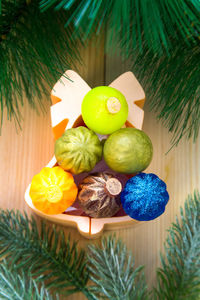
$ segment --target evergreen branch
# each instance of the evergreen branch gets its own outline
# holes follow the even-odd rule
[[[104,0],[41,0],[40,5],[41,10],[45,11],[51,7],[54,7],[56,11],[61,9],[66,10],[72,9],[73,12],[69,18],[65,26],[71,23],[73,23],[77,33],[82,32],[85,38],[91,35],[93,32],[98,33],[102,27],[107,26],[115,40],[122,41],[129,47],[129,51],[136,47],[143,49],[144,45],[155,53],[161,53],[165,50],[167,52],[172,51],[170,38],[174,38],[178,43],[181,38],[187,44],[193,43],[200,33],[200,21],[199,16],[200,6],[200,2],[195,0],[190,0],[170,1],[166,0],[162,1],[158,0],[145,1],[131,0],[112,0],[108,1]]]
[[[173,132],[172,144],[177,145],[182,137],[192,138],[195,142],[199,134],[200,122],[200,83],[199,79],[200,69],[199,63],[200,59],[200,49],[199,44],[190,49],[180,45],[178,49],[174,43],[174,52],[171,57],[155,55],[152,52],[148,51],[143,55],[138,54],[137,50],[130,56],[132,61],[133,66],[132,67],[133,71],[141,82],[146,92],[147,97],[149,98],[150,108],[156,112],[158,119],[162,120],[163,124],[167,127],[170,132]]]
[[[0,118],[1,125],[3,121],[3,110],[6,109],[7,113],[7,118],[11,120],[13,118],[20,125],[21,116],[20,109],[24,105],[25,97],[31,106],[38,109],[39,108],[45,111],[45,103],[50,100],[50,91],[55,83],[67,69],[73,67],[74,63],[80,60],[77,45],[71,36],[71,30],[69,27],[64,31],[64,21],[67,16],[67,13],[55,13],[52,9],[45,13],[41,13],[38,7],[38,0],[33,0],[29,3],[25,0],[4,0],[2,3],[2,13],[0,17],[0,108],[1,115]]]
[[[97,299],[127,300],[136,299],[147,299],[146,286],[144,275],[142,271],[143,267],[141,266],[134,269],[134,263],[133,258],[131,254],[127,252],[126,246],[122,244],[122,242],[111,236],[111,237],[102,239],[101,247],[89,246],[90,252],[88,256],[89,263],[90,277],[94,284],[91,288],[91,290],[97,297]]]
[[[6,38],[6,36],[12,28],[13,27],[15,27],[21,14],[23,10],[25,10],[27,5],[26,1],[22,0],[14,1],[16,0],[4,0],[4,2],[2,4],[2,9],[0,17],[0,39],[1,41],[2,37]]]
[[[4,262],[0,264],[0,299],[11,300],[29,300],[53,300],[54,298],[50,295],[48,291],[44,286],[43,283],[39,288],[37,282],[32,278],[30,274],[25,274],[24,272],[20,271],[20,272],[15,268],[14,267],[11,269],[6,262],[5,260]]]
[[[177,218],[176,221],[169,230],[169,235],[166,241],[165,248],[165,258],[161,256],[162,267],[157,271],[157,280],[158,284],[155,290],[155,299],[164,300],[178,300],[183,299],[192,300],[199,299],[200,291],[200,194],[196,191],[193,196],[189,196],[188,200],[185,203],[185,213],[182,208],[180,222]]]
[[[25,213],[24,217],[20,212],[0,210],[0,257],[5,257],[9,265],[22,269],[26,272],[29,271],[32,276],[37,278],[37,282],[45,282],[46,288],[59,289],[60,293],[67,295],[77,292],[81,292],[89,299],[94,299],[92,295],[88,290],[86,286],[88,279],[88,272],[86,268],[86,263],[84,251],[77,252],[77,245],[74,241],[70,247],[70,239],[65,240],[64,233],[48,228],[43,223],[41,230],[41,235],[39,234],[36,223],[34,219],[29,220]]]
[[[7,258],[0,266],[0,299],[29,299],[33,300],[46,299],[54,299],[47,294],[50,288],[66,295],[80,291],[89,299],[95,300],[104,299],[121,300],[148,299],[147,289],[141,265],[135,269],[132,255],[128,253],[125,245],[114,237],[103,238],[101,247],[89,246],[89,263],[90,277],[94,284],[87,289],[86,285],[89,277],[83,250],[78,253],[76,242],[70,245],[70,239],[66,241],[63,232],[57,232],[54,227],[50,229],[43,224],[39,233],[34,217],[30,220],[19,212],[0,210],[0,258]],[[153,295],[155,299],[163,300],[198,299],[200,292],[200,195],[198,191],[185,202],[185,210],[181,209],[180,222],[177,218],[169,230],[169,234],[165,246],[165,258],[161,256],[162,267],[157,271],[157,286]]]

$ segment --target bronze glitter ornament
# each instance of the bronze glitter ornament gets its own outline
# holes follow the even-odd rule
[[[97,218],[111,217],[115,215],[119,210],[121,206],[120,195],[122,188],[120,181],[111,174],[106,172],[100,173],[95,173],[88,176],[81,182],[79,186],[78,201],[80,206],[84,211],[88,215],[92,217]]]

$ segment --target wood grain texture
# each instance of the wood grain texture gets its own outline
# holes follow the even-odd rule
[[[189,141],[183,139],[178,146],[179,147],[174,148],[166,155],[171,146],[170,141],[172,136],[168,133],[167,129],[162,126],[161,122],[156,122],[156,117],[153,113],[149,111],[148,104],[148,95],[146,95],[147,99],[144,108],[145,113],[143,129],[149,136],[151,138],[154,148],[154,155],[151,164],[144,172],[151,172],[156,174],[165,181],[168,187],[168,191],[170,196],[170,200],[163,215],[154,221],[143,223],[130,229],[123,229],[117,232],[117,235],[121,237],[127,245],[129,249],[131,249],[135,257],[136,265],[145,265],[146,277],[150,286],[155,283],[155,275],[156,267],[160,265],[159,252],[163,250],[163,244],[167,235],[166,231],[174,220],[176,215],[179,215],[180,206],[183,206],[185,199],[189,193],[193,193],[194,189],[200,188],[200,135],[195,145],[191,140]],[[129,63],[123,63],[118,56],[106,56],[106,83],[111,81],[117,76],[122,73],[129,70]]]
[[[175,219],[175,215],[179,213],[179,208],[184,202],[188,194],[193,192],[195,188],[200,188],[200,136],[195,144],[190,141],[182,140],[178,147],[173,149],[166,155],[164,154],[169,150],[171,137],[166,129],[162,126],[161,122],[157,123],[156,119],[154,114],[149,112],[147,103],[144,108],[145,112],[144,124],[143,129],[151,138],[154,146],[154,155],[152,163],[146,171],[155,173],[167,182],[170,200],[165,213],[159,218],[150,222],[145,222],[128,229],[121,229],[116,232],[117,236],[121,237],[128,247],[133,253],[135,257],[136,265],[140,264],[145,265],[146,274],[148,283],[151,285],[155,282],[155,274],[156,268],[159,264],[159,251],[163,249],[163,243],[166,237],[166,230]],[[24,201],[24,192],[33,175],[39,172],[49,161],[52,158],[54,145],[50,120],[49,103],[47,106],[47,114],[39,116],[25,103],[22,113],[24,119],[21,132],[17,133],[14,124],[5,120],[0,141],[0,163],[1,167],[0,176],[1,187],[0,192],[0,206],[3,208],[26,210],[30,213]],[[117,56],[104,56],[104,46],[102,41],[98,53],[92,44],[86,49],[82,51],[84,65],[79,66],[75,69],[92,87],[109,83],[122,73],[129,70],[129,64],[123,64]],[[64,228],[66,235],[70,232],[73,239],[78,240],[80,247],[86,247],[88,243],[98,243],[100,240],[92,241],[85,240],[75,229]],[[68,297],[72,300],[81,300],[85,298],[80,294]],[[107,231],[104,235],[108,235],[112,232]]]

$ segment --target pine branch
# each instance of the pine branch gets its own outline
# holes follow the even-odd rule
[[[200,2],[195,0],[190,0],[170,1],[166,0],[162,1],[158,0],[145,1],[131,0],[112,0],[108,1],[104,0],[41,0],[40,5],[41,10],[44,11],[54,6],[55,10],[67,10],[72,9],[73,12],[69,18],[65,26],[72,22],[78,35],[81,31],[86,39],[93,33],[98,33],[106,25],[115,40],[121,41],[129,47],[129,52],[137,46],[141,50],[146,46],[155,53],[160,53],[172,51],[170,38],[173,37],[178,43],[181,38],[187,44],[193,43],[200,33],[200,22],[199,18]]]
[[[81,292],[89,299],[94,299],[92,295],[88,290],[86,286],[88,279],[88,272],[86,269],[86,263],[84,250],[78,253],[77,245],[74,241],[70,247],[70,239],[65,240],[64,234],[63,232],[48,228],[43,223],[41,230],[41,235],[39,234],[36,223],[34,219],[29,220],[25,214],[24,216],[19,212],[1,210],[0,215],[0,257],[6,257],[7,262],[11,267],[15,265],[18,268],[23,269],[25,273],[28,272],[35,278],[37,278],[37,282],[44,282],[46,287],[58,291],[62,294],[69,295],[77,292]]]
[[[3,110],[7,110],[7,118],[16,120],[16,124],[20,125],[21,117],[20,111],[25,101],[25,97],[32,107],[45,111],[45,104],[50,100],[49,93],[55,83],[67,69],[73,67],[74,63],[80,60],[77,44],[71,36],[71,31],[70,27],[64,30],[64,21],[67,16],[67,13],[55,13],[52,9],[42,14],[38,7],[38,0],[26,1],[28,0],[4,0],[2,3],[2,13],[0,17],[0,108],[1,115],[0,120],[1,126],[3,121]]]
[[[185,203],[185,213],[182,208],[180,222],[177,218],[176,221],[169,230],[169,235],[166,241],[165,248],[165,258],[161,256],[162,267],[157,271],[157,279],[158,283],[157,288],[155,291],[155,299],[164,300],[179,300],[183,299],[192,300],[199,299],[200,291],[200,194],[196,191],[193,196],[189,196],[188,200]]]
[[[47,294],[50,288],[66,295],[80,291],[89,299],[95,300],[104,299],[122,300],[143,299],[148,299],[147,289],[141,266],[135,269],[133,259],[122,242],[112,237],[102,239],[102,247],[90,246],[90,252],[88,257],[89,263],[90,277],[94,284],[88,288],[86,286],[89,274],[86,268],[86,262],[83,251],[78,252],[76,243],[70,244],[70,239],[66,241],[63,233],[47,228],[43,223],[40,234],[33,218],[30,220],[19,212],[0,210],[0,257],[7,259],[0,266],[0,299],[31,299],[35,300],[44,299],[54,299]],[[200,292],[200,194],[196,192],[185,202],[185,210],[181,209],[181,218],[172,225],[165,246],[165,258],[161,256],[162,267],[157,271],[157,287],[154,291],[154,299],[163,300],[198,299]]]
[[[146,285],[142,269],[144,268],[141,266],[134,269],[134,263],[132,255],[128,252],[125,245],[114,237],[110,237],[108,238],[103,238],[101,247],[89,246],[90,252],[88,256],[89,263],[90,277],[94,284],[91,289],[98,299],[126,300],[137,299],[148,299],[146,291]]]
[[[43,283],[39,288],[37,282],[32,278],[30,274],[25,274],[25,273],[14,268],[11,269],[6,262],[5,260],[4,262],[0,264],[0,299],[11,300],[23,300],[27,299],[32,300],[51,300],[55,299],[47,292],[49,291],[45,289]]]
[[[138,55],[138,51],[136,51],[128,58],[131,58],[133,66],[132,67],[133,71],[141,82],[149,99],[150,108],[156,112],[158,119],[162,120],[163,124],[167,127],[169,131],[173,133],[172,144],[177,145],[182,137],[192,138],[195,142],[199,134],[200,122],[200,83],[199,79],[200,69],[199,63],[200,59],[200,49],[199,45],[189,49],[180,44],[178,49],[174,43],[174,52],[171,57],[155,55],[152,52],[148,51],[143,55]]]

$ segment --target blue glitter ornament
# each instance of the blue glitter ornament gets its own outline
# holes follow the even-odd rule
[[[124,189],[121,194],[121,199],[122,205],[124,210],[130,217],[139,221],[147,221],[152,220],[156,218],[161,215],[165,211],[165,207],[169,199],[169,195],[166,189],[166,185],[157,175],[150,173],[151,174],[141,173],[128,180],[126,184]]]

